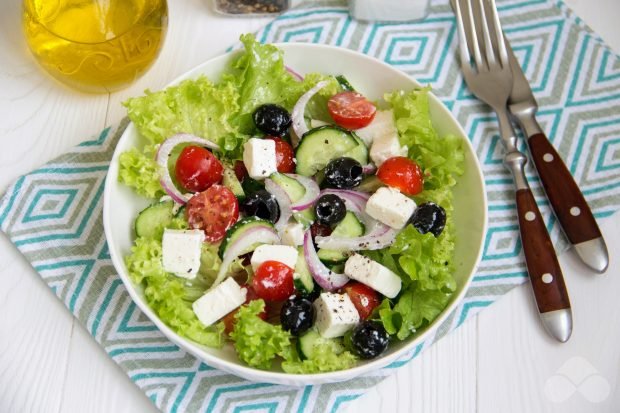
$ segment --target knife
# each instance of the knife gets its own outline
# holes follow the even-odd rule
[[[505,35],[504,37],[506,44],[513,76],[513,85],[508,104],[508,108],[525,134],[527,140],[530,153],[550,204],[564,232],[580,259],[590,268],[600,273],[604,273],[607,269],[609,260],[607,247],[600,230],[589,206],[567,167],[543,131],[536,119],[536,114],[538,106],[528,81],[525,76]]]

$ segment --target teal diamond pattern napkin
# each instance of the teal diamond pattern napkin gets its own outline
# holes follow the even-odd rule
[[[111,154],[127,122],[111,127],[44,166],[20,178],[8,188],[0,203],[0,226],[54,292],[111,357],[163,412],[271,411],[276,412],[337,411],[493,301],[526,280],[510,177],[502,165],[496,117],[469,93],[460,74],[456,55],[457,39],[455,21],[447,0],[432,2],[430,15],[421,22],[392,24],[369,24],[352,21],[342,1],[314,3],[288,12],[268,24],[257,36],[263,42],[314,42],[341,46],[377,57],[431,86],[452,111],[469,134],[484,169],[489,201],[489,229],[480,266],[465,299],[433,335],[400,360],[383,369],[348,382],[300,388],[249,382],[205,365],[167,340],[133,303],[111,263],[102,227],[102,192]],[[541,105],[539,121],[566,161],[599,220],[612,214],[620,203],[620,59],[589,28],[562,3],[549,0],[498,0],[499,12],[507,34]],[[559,249],[567,246],[547,203],[534,171],[530,168],[527,173],[553,239]]]

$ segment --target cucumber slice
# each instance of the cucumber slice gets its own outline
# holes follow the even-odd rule
[[[332,350],[336,355],[342,354],[345,350],[339,339],[331,339],[322,337],[317,331],[312,329],[298,339],[298,349],[300,354],[304,359],[311,358],[313,354],[315,345],[320,344],[325,344],[329,343]]]
[[[275,173],[270,175],[270,179],[284,190],[287,194],[292,202],[295,202],[299,200],[304,196],[306,191],[304,186],[295,179],[280,173]]]
[[[351,91],[355,92],[356,91],[344,75],[339,75],[335,77],[341,87],[344,91]]]
[[[332,125],[311,129],[303,137],[296,151],[297,164],[296,171],[301,175],[308,176],[312,176],[324,168],[332,160],[344,156],[348,156],[357,160],[363,165],[368,164],[368,150],[362,140],[353,133],[344,129]]]
[[[136,237],[156,238],[163,229],[171,222],[174,217],[173,211],[174,203],[173,201],[164,201],[151,205],[139,213],[135,221],[134,226]]]
[[[293,213],[293,216],[296,221],[304,226],[304,228],[308,228],[314,221],[316,218],[314,213],[313,208],[308,208],[301,211]]]
[[[337,225],[332,233],[333,236],[353,238],[363,235],[365,231],[365,227],[358,219],[353,212],[348,211],[346,214],[344,219]],[[317,254],[320,260],[327,263],[340,263],[346,261],[349,255],[343,251],[337,251],[326,249],[319,249]]]
[[[293,276],[295,288],[303,293],[308,294],[312,293],[316,287],[312,276],[308,267],[305,259],[303,247],[299,246],[298,249],[298,256],[297,261],[295,267],[295,271]]]
[[[232,191],[239,201],[243,201],[245,198],[245,193],[241,184],[237,178],[235,174],[234,170],[225,167],[223,173],[222,184]]]
[[[377,191],[376,190],[385,185],[382,181],[380,181],[376,175],[370,175],[363,178],[359,186],[355,190],[368,193],[373,193]]]
[[[254,228],[258,226],[263,226],[269,228],[274,228],[272,222],[254,216],[250,216],[242,219],[235,224],[227,230],[226,234],[220,245],[218,252],[219,257],[223,259],[225,253],[228,246],[238,238],[249,229]]]

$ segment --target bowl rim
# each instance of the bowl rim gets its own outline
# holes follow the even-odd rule
[[[226,360],[202,350],[201,345],[181,336],[165,324],[138,293],[126,270],[123,256],[117,256],[114,248],[109,247],[110,255],[114,267],[134,302],[168,339],[203,362],[213,367],[250,380],[255,380],[255,376],[266,382],[299,386],[304,385],[344,381],[384,367],[402,357],[429,337],[452,313],[464,298],[470,286],[481,260],[488,227],[488,214],[486,189],[481,166],[475,150],[466,132],[451,111],[431,92],[428,97],[434,101],[436,107],[449,116],[458,129],[461,140],[467,145],[469,152],[473,155],[477,177],[482,186],[482,210],[483,226],[474,264],[459,293],[452,297],[451,301],[435,320],[426,327],[418,336],[414,336],[410,341],[394,352],[348,369],[324,373],[302,374],[293,374],[280,371],[262,370]],[[104,192],[103,215],[104,232],[108,243],[115,244],[114,239],[111,235],[111,216],[110,193],[118,182],[118,158],[122,142],[134,133],[138,133],[133,122],[129,123],[116,144],[106,178]],[[328,50],[372,61],[395,76],[399,76],[417,87],[423,87],[415,78],[378,59],[356,51],[337,46],[318,44],[289,42],[291,43],[271,43],[283,51],[286,59],[286,50],[290,48],[307,48]],[[204,69],[220,60],[226,60],[239,51],[233,49],[223,54],[213,57],[186,71],[161,88],[161,90],[204,73]]]

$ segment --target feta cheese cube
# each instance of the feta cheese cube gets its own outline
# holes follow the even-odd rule
[[[276,158],[275,143],[273,140],[267,139],[251,138],[244,144],[243,161],[250,177],[254,179],[263,179],[270,176],[273,173],[277,172],[277,165]]]
[[[246,299],[247,289],[240,287],[232,278],[228,278],[214,288],[210,290],[192,304],[193,310],[200,322],[206,326],[210,326],[235,309],[244,303]]]
[[[190,279],[195,278],[200,266],[201,249],[205,236],[203,230],[177,230],[165,229],[162,241],[162,262],[164,270],[172,273],[179,277]]]
[[[347,294],[340,294],[325,292],[320,295],[313,303],[315,310],[316,318],[315,324],[321,336],[328,338],[340,337],[359,323],[360,319],[359,315],[353,303]]]
[[[401,278],[396,274],[384,266],[375,261],[356,253],[347,259],[345,264],[344,273],[349,277],[360,282],[377,291],[388,298],[393,298],[397,296],[401,289],[402,285]]]
[[[392,110],[378,110],[376,113],[374,118],[370,124],[362,128],[355,130],[355,132],[364,142],[369,148],[375,139],[385,135],[391,135],[398,136],[398,134],[395,123],[393,112]]]
[[[377,167],[378,167],[389,158],[399,156],[406,156],[408,152],[407,146],[401,146],[400,143],[397,131],[395,129],[394,132],[381,135],[374,138],[370,152],[370,157]]]
[[[282,231],[281,239],[284,244],[292,246],[298,246],[303,244],[304,238],[304,228],[302,224],[296,222],[287,224]]]
[[[401,229],[404,227],[416,208],[416,204],[413,200],[402,194],[397,189],[386,187],[381,187],[370,197],[366,205],[365,211],[372,217],[385,224],[395,229]]]
[[[298,253],[297,248],[286,245],[277,245],[263,244],[255,249],[250,260],[252,268],[255,271],[264,262],[270,260],[278,261],[290,267],[290,268],[295,269],[295,265],[297,261]]]

